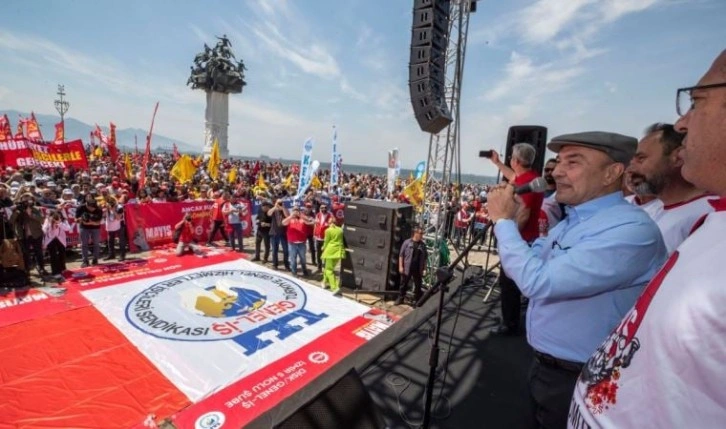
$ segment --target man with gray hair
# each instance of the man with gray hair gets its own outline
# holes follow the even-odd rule
[[[540,176],[532,169],[536,156],[536,149],[529,143],[516,143],[512,148],[512,155],[509,167],[500,161],[499,154],[493,150],[491,160],[507,181],[515,186],[523,186]],[[513,335],[518,334],[521,316],[521,293],[516,284],[502,271],[499,279],[502,319],[501,325],[495,330],[495,334],[506,335]],[[527,193],[522,196],[522,202],[515,218],[518,229],[523,239],[529,243],[537,239],[539,235],[539,218],[543,197],[541,193]]]

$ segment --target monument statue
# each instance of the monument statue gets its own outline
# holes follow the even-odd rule
[[[198,53],[194,58],[187,84],[193,89],[201,89],[205,91],[207,99],[205,114],[205,139],[203,152],[206,158],[210,155],[215,137],[219,141],[220,155],[224,158],[228,157],[228,138],[227,133],[229,122],[229,93],[237,94],[242,92],[244,86],[246,86],[245,75],[246,68],[242,60],[237,60],[231,49],[232,45],[226,34],[221,37],[214,36],[219,40],[212,49],[205,43],[203,52]]]

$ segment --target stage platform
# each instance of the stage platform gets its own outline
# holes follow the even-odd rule
[[[193,427],[203,421],[225,421],[225,427],[272,427],[351,368],[357,368],[390,427],[403,427],[420,417],[428,357],[427,334],[435,308],[434,299],[416,311],[408,305],[393,306],[394,296],[369,295],[346,290],[342,299],[320,288],[319,274],[302,279],[246,260],[251,256],[210,247],[204,257],[189,255],[178,259],[169,248],[133,255],[123,263],[107,263],[81,270],[75,262],[58,288],[36,282],[33,289],[0,295],[0,337],[6,346],[0,352],[4,364],[0,379],[0,427],[153,427],[154,423],[170,427]],[[487,290],[474,280],[452,289],[442,340],[451,343],[446,380],[436,382],[455,410],[448,419],[435,412],[439,427],[466,427],[468,402],[472,411],[481,412],[485,404],[477,404],[480,395],[495,396],[491,409],[501,414],[502,404],[495,399],[512,391],[515,382],[497,362],[511,366],[518,361],[500,353],[510,350],[528,360],[522,339],[490,339],[487,334],[494,313],[491,305],[480,302]],[[468,258],[473,265],[495,264],[497,258],[477,250]],[[506,380],[508,390],[499,391],[496,380]],[[445,334],[450,323],[458,324],[452,336]],[[452,305],[460,306],[462,312],[454,319]],[[459,274],[458,279],[471,276],[471,271]],[[511,368],[522,378],[521,368]]]

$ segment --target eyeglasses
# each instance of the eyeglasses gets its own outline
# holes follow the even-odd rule
[[[677,114],[681,117],[686,115],[693,107],[693,100],[692,95],[693,91],[698,90],[703,90],[717,88],[722,87],[726,87],[726,82],[721,83],[681,88],[677,90],[677,95],[676,106]]]
[[[553,172],[554,168],[544,168],[544,172]]]

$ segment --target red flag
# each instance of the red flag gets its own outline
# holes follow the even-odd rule
[[[111,121],[110,126],[110,136],[108,140],[108,149],[111,160],[111,162],[115,167],[118,160],[119,153],[116,144],[116,131],[115,133],[116,126]]]
[[[146,147],[142,163],[142,166],[139,181],[139,185],[142,189],[145,185],[146,174],[151,153],[151,140],[153,132],[153,128],[156,114],[159,106],[159,102],[157,102],[155,106],[154,112],[152,118],[149,134],[147,136],[146,143]]]
[[[27,137],[32,140],[43,141],[42,134],[37,121],[32,111],[30,119],[26,120],[27,133]]]
[[[180,157],[176,143],[173,143],[173,160],[177,161]]]
[[[64,123],[62,122],[58,122],[60,123],[55,124],[55,134],[54,143],[56,144],[60,144],[64,143]]]
[[[17,126],[16,134],[14,135],[14,139],[19,140],[25,139],[24,131],[24,127],[27,121],[27,119],[22,119],[24,118],[20,117]]]
[[[11,127],[7,114],[4,114],[2,118],[0,118],[0,142],[6,142],[12,140],[13,138]]]
[[[96,123],[96,130],[94,131],[94,135],[96,136],[100,143],[101,147],[106,148],[107,148],[108,144],[108,139],[99,126]]]

